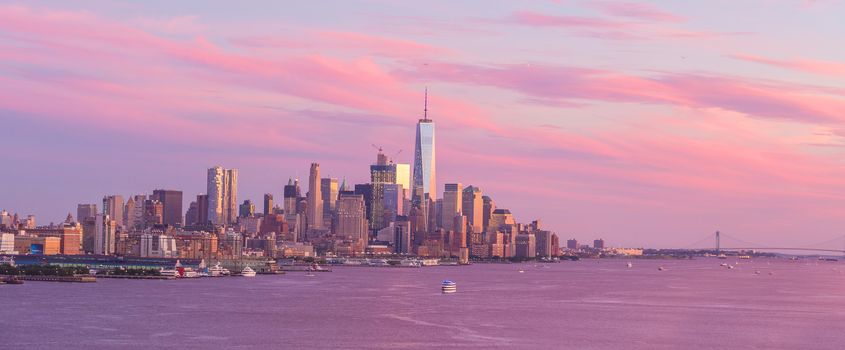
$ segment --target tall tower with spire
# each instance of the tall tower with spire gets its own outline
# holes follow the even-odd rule
[[[427,115],[427,89],[426,87],[424,101],[424,113],[423,118],[418,121],[416,128],[416,136],[412,182],[412,205],[421,209],[423,213],[427,213],[428,202],[436,200],[436,191],[435,150],[435,124]]]

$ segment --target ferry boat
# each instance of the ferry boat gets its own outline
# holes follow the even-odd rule
[[[256,272],[248,266],[242,270],[241,275],[245,277],[254,277],[256,276]]]
[[[172,277],[176,278],[180,277],[178,270],[174,269],[166,269],[162,268],[161,270],[160,268],[160,275],[166,277]]]
[[[435,266],[439,265],[439,260],[437,259],[425,259],[421,260],[421,265],[424,266]]]
[[[456,283],[452,281],[448,280],[444,280],[442,283],[441,287],[442,293],[446,294],[449,293],[455,293],[456,291]]]
[[[227,269],[220,266],[219,261],[218,263],[208,269],[208,273],[210,277],[220,277],[230,275],[230,271]]]

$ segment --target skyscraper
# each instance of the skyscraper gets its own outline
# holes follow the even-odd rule
[[[255,210],[255,206],[252,202],[251,200],[245,200],[239,207],[239,217],[254,217]]]
[[[197,218],[196,225],[206,225],[209,221],[208,215],[209,209],[208,211],[209,204],[208,195],[202,194],[198,195],[196,200],[197,204]]]
[[[412,189],[412,205],[421,208],[423,214],[428,215],[429,211],[427,207],[430,200],[436,199],[435,142],[435,126],[433,120],[427,118],[427,91],[426,89],[424,108],[424,117],[417,122],[413,170]]]
[[[95,217],[98,213],[96,204],[78,204],[77,209],[77,222],[81,223],[85,222],[86,218]]]
[[[337,207],[335,231],[336,235],[347,239],[362,240],[366,242],[368,238],[367,222],[365,218],[365,214],[366,210],[363,195],[346,192],[342,192],[337,202]]]
[[[219,166],[208,169],[207,185],[208,205],[208,219],[212,224],[219,225],[224,225],[233,223],[237,217],[238,213],[237,204],[237,183],[238,173],[237,169],[225,169]]]
[[[162,223],[173,226],[182,226],[182,191],[158,189],[153,191],[151,198],[162,203],[163,211]]]
[[[103,199],[103,214],[109,215],[111,219],[119,222],[118,225],[122,226],[124,203],[121,195],[112,195],[110,196],[105,196]]]
[[[491,197],[487,196],[482,196],[482,224],[483,232],[487,232],[489,227],[493,212],[495,211],[496,207],[495,203]]]
[[[264,196],[263,210],[263,214],[266,218],[268,216],[272,213],[273,207],[273,195],[270,193],[265,193]]]
[[[460,183],[454,183],[452,184],[445,184],[444,188],[445,188],[444,194],[442,199],[441,216],[441,221],[440,226],[447,231],[458,231],[458,229],[463,230],[463,228],[454,228],[454,218],[462,212],[462,206],[463,202],[462,197],[462,187]]]
[[[371,181],[372,187],[371,209],[368,217],[371,230],[380,230],[388,225],[384,220],[384,186],[388,184],[396,184],[396,168],[394,164],[388,164],[386,156],[379,150],[377,157],[377,163],[370,166]]]
[[[309,189],[307,201],[307,214],[308,229],[323,229],[323,201],[321,187],[320,169],[318,163],[312,163],[310,168],[309,183]]]
[[[321,178],[321,191],[323,203],[323,207],[322,211],[323,215],[323,221],[324,225],[329,225],[332,221],[332,216],[336,209],[336,203],[339,191],[338,178]]]
[[[411,179],[410,164],[404,163],[396,163],[395,166],[396,177],[395,183],[402,185],[403,190],[407,193],[403,193],[403,198],[409,198],[410,194],[409,192],[411,188]]]
[[[404,204],[404,198],[403,194],[404,190],[401,184],[385,184],[383,188],[383,226],[387,227],[391,222],[395,222],[397,216],[403,216],[404,210],[403,206]]]
[[[301,196],[298,178],[295,183],[290,177],[287,185],[284,186],[283,197],[283,203],[285,218],[291,229],[296,229],[297,205]]]
[[[96,217],[94,242],[93,253],[100,255],[112,255],[115,251],[115,244],[116,222],[107,214],[98,214]],[[121,208],[123,203],[121,202]]]
[[[463,203],[462,206],[462,213],[467,216],[468,223],[472,229],[469,233],[478,233],[483,232],[483,203],[482,192],[480,188],[473,186],[468,186],[463,190],[462,199]]]

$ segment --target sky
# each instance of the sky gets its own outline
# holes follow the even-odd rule
[[[735,237],[768,245],[805,246],[845,235],[845,45],[845,2],[819,0],[609,1],[249,1],[94,1],[0,1],[0,208],[23,215],[35,214],[39,224],[60,221],[80,203],[100,203],[105,194],[134,195],[160,188],[184,190],[185,202],[205,191],[206,169],[215,165],[239,169],[239,198],[259,203],[265,191],[280,197],[289,178],[299,177],[306,185],[310,162],[320,162],[323,175],[347,179],[350,183],[366,183],[379,145],[398,162],[412,163],[415,122],[422,116],[424,88],[429,88],[429,115],[436,123],[438,193],[447,182],[478,186],[502,208],[508,208],[521,223],[537,219],[564,239],[590,240],[601,237],[611,246],[684,247],[718,230]]]

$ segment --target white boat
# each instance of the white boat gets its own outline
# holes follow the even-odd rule
[[[208,273],[210,277],[220,277],[230,275],[230,271],[227,269],[220,266],[219,261],[218,263],[208,269]]]
[[[736,268],[732,265],[728,265],[728,267],[727,265],[728,269],[732,269]]]
[[[161,270],[160,268],[160,275],[162,276],[169,277],[173,277],[178,278],[179,276],[180,278],[179,273],[176,269],[166,269],[162,268]]]
[[[420,262],[416,260],[409,259],[405,259],[400,261],[400,266],[407,267],[420,267],[422,266]]]
[[[422,259],[421,262],[422,266],[435,266],[439,265],[439,260],[437,259]]]
[[[248,266],[244,268],[241,273],[241,276],[248,277],[254,277],[256,276],[256,272]]]
[[[632,268],[633,266],[634,265],[630,262],[629,261],[626,265],[627,268]]]
[[[199,272],[195,271],[191,269],[186,269],[182,277],[187,278],[196,278],[201,277]]]
[[[519,273],[523,273],[526,272],[522,269],[519,269],[518,271]]]
[[[444,280],[442,283],[441,287],[442,293],[446,294],[447,293],[455,293],[456,291],[456,283],[452,281],[448,280]]]

